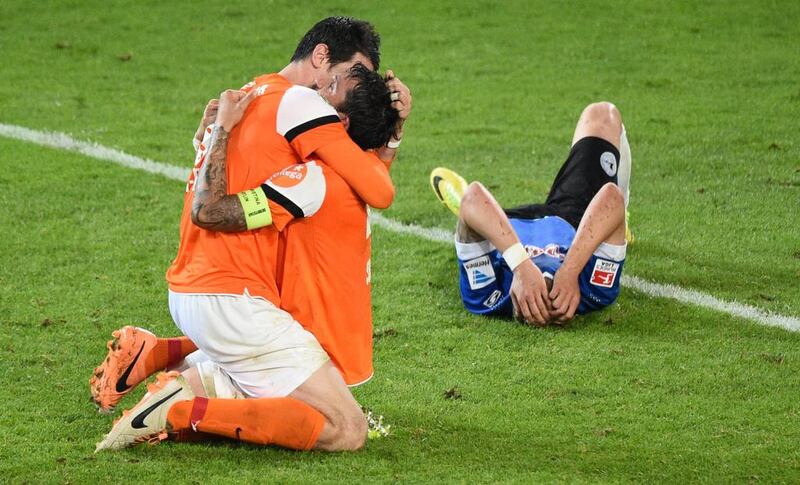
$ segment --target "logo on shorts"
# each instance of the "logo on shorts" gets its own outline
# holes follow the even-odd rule
[[[600,162],[601,166],[605,172],[609,177],[615,176],[617,172],[617,162],[616,158],[614,154],[610,152],[604,152],[600,157]]]
[[[499,290],[494,290],[490,295],[483,303],[483,305],[489,308],[491,308],[499,301],[502,294],[503,293]]]
[[[613,262],[600,259],[597,259],[592,274],[590,281],[591,284],[600,287],[611,288],[615,281],[620,264]]]
[[[489,256],[483,256],[463,263],[464,268],[467,274],[470,287],[473,290],[484,288],[496,280],[496,277]]]

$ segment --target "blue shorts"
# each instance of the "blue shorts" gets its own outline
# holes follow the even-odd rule
[[[463,243],[456,241],[456,250],[459,263],[459,282],[463,302],[466,309],[475,314],[502,316],[512,316],[513,308],[509,291],[514,276],[499,253],[489,241],[470,243]],[[583,314],[604,308],[615,301],[620,291],[620,281],[626,253],[626,245],[613,245],[602,242],[584,267],[578,278],[581,297],[577,313]],[[561,260],[543,255],[533,258],[534,262],[545,275],[554,276],[561,264]]]

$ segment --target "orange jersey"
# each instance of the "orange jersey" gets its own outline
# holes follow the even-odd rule
[[[277,73],[259,77],[244,88],[258,90],[258,97],[252,101],[241,121],[232,131],[229,138],[227,156],[227,193],[233,194],[259,186],[275,172],[304,160],[319,147],[328,145],[347,136],[335,110],[311,89],[295,86]],[[166,275],[171,291],[186,293],[243,294],[245,289],[280,306],[280,298],[277,286],[278,232],[271,226],[239,233],[212,232],[195,226],[190,219],[195,178],[205,160],[206,147],[201,145],[194,168],[187,184],[180,227],[180,243],[177,255]]]
[[[352,385],[367,381],[373,373],[372,358],[372,323],[370,273],[370,241],[366,205],[345,182],[342,178],[322,164],[326,179],[326,198],[319,211],[312,217],[294,221],[280,234],[283,249],[281,283],[281,307],[290,313],[308,330],[313,333],[342,374],[346,383]]]
[[[281,235],[282,253],[279,276],[282,308],[290,313],[308,330],[314,334],[342,375],[347,384],[356,385],[369,379],[373,375],[370,267],[371,247],[366,203],[379,208],[388,207],[394,196],[394,188],[388,170],[390,163],[381,161],[374,153],[363,152],[348,138],[317,148],[312,157],[321,161],[327,187],[325,200],[318,212],[309,218],[297,220],[288,226]]]

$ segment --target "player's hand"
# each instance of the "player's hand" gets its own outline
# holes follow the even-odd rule
[[[225,131],[230,132],[235,125],[240,121],[246,109],[250,103],[256,96],[256,90],[254,89],[246,93],[240,90],[229,90],[223,91],[220,95],[219,105],[216,117],[216,121],[217,125],[222,127]]]
[[[564,271],[557,271],[554,277],[552,289],[549,294],[552,310],[551,316],[554,323],[561,325],[565,324],[573,318],[580,302],[580,298],[581,294],[578,282],[578,278]]]
[[[526,323],[544,326],[550,321],[549,301],[546,283],[540,270],[529,259],[515,267],[510,293],[516,319],[521,317]]]
[[[385,77],[386,83],[393,100],[391,106],[398,110],[399,114],[398,129],[398,137],[402,137],[402,128],[403,124],[410,114],[412,107],[412,98],[410,90],[399,78],[397,78],[392,70],[387,70]]]
[[[216,118],[219,105],[219,99],[211,99],[206,106],[204,110],[203,116],[194,137],[199,141],[202,141],[204,132],[209,125],[214,122]]]

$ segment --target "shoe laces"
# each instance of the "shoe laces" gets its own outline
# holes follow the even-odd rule
[[[180,373],[176,371],[169,371],[160,373],[156,377],[156,381],[153,382],[147,385],[147,392],[151,394],[160,390],[163,389],[166,384],[178,377]]]
[[[165,440],[168,439],[169,436],[165,429],[151,434],[138,437],[133,440],[133,443],[136,444],[146,443],[149,445],[156,445]]]

